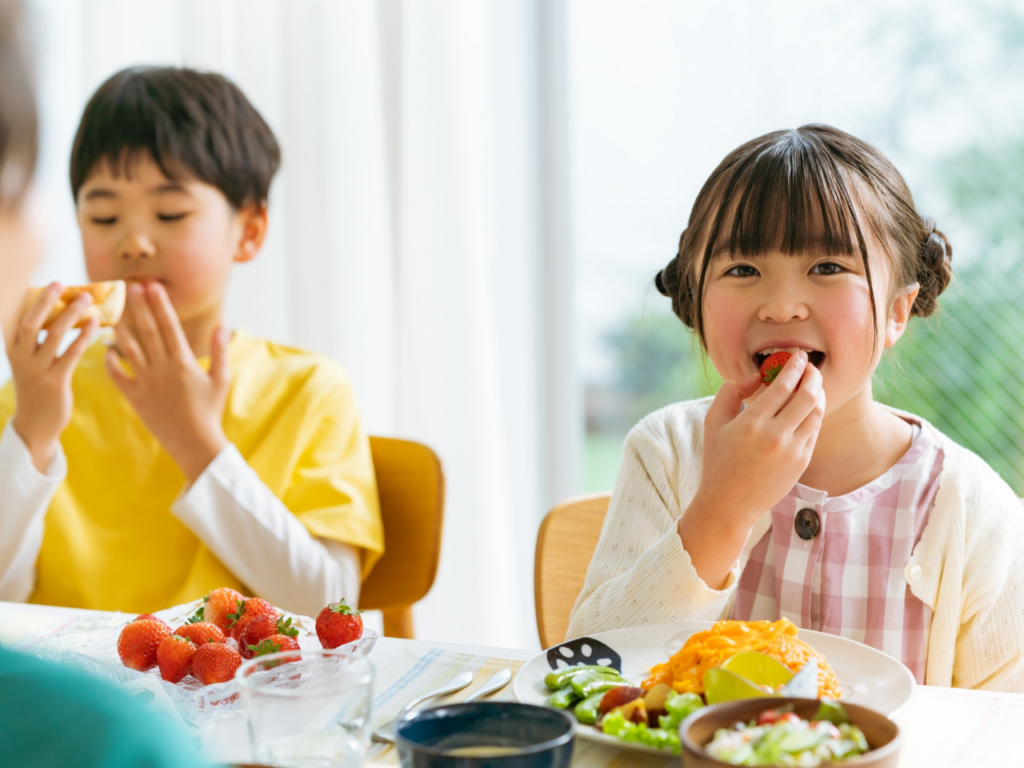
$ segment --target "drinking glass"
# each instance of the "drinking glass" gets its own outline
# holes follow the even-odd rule
[[[362,765],[368,741],[374,671],[372,664],[364,658],[355,658],[349,652],[330,650],[293,650],[257,657],[243,664],[236,673],[247,721],[253,760],[258,763],[289,768],[358,768]]]

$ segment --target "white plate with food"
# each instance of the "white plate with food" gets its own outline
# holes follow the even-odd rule
[[[660,664],[656,672],[661,681],[672,684],[676,691],[688,690],[703,695],[702,670],[709,665],[717,666],[735,650],[710,650],[712,635],[701,635],[688,645],[688,654],[700,648],[705,660],[699,670],[688,663],[671,665],[670,661],[694,634],[718,628],[714,632],[747,631],[743,624],[757,632],[773,624],[766,622],[728,622],[730,630],[711,622],[692,622],[627,628],[599,633],[569,641],[540,653],[521,669],[513,683],[514,696],[522,703],[548,705],[552,692],[544,682],[549,673],[581,664],[615,668],[633,687],[654,679],[651,670]],[[915,687],[913,675],[901,662],[871,647],[838,636],[800,629],[784,646],[749,647],[776,657],[796,672],[809,654],[821,660],[820,695],[834,696],[838,689],[839,702],[850,702],[871,708],[890,717],[908,701]],[[658,751],[639,743],[627,743],[592,726],[581,724],[578,731],[582,737],[620,747],[629,747],[651,752]],[[731,643],[719,643],[723,648]]]

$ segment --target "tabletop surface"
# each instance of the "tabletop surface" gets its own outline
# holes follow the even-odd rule
[[[1018,694],[918,686],[911,699],[893,718],[900,728],[903,740],[900,763],[901,768],[917,767],[939,768],[966,765],[1017,765],[1022,761],[1018,735],[1024,728],[1024,695]],[[63,625],[91,612],[83,610],[0,602],[0,643],[23,648],[40,638],[59,632]],[[419,647],[525,662],[537,655],[538,651],[397,639],[381,637],[369,657],[378,669],[386,668],[403,654]],[[224,745],[245,744],[244,723],[240,713],[204,723],[200,731],[208,759],[221,762],[243,761],[245,754],[224,751]],[[595,748],[588,744],[574,759],[573,768],[611,768],[621,764],[622,751],[603,747]],[[628,764],[661,768],[667,761],[632,753]],[[389,750],[370,765],[397,765],[393,750]]]

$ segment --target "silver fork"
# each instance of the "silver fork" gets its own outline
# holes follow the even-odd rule
[[[452,690],[435,691],[412,702],[404,708],[398,717],[374,731],[371,738],[374,743],[367,752],[366,759],[371,760],[385,750],[389,745],[394,743],[394,734],[393,727],[396,721],[416,706],[430,698],[448,693],[453,693],[465,687],[468,683]],[[512,672],[508,669],[501,669],[471,695],[465,699],[463,703],[467,703],[478,700],[503,688],[509,683],[512,677]],[[471,682],[473,673],[467,672],[463,675],[468,675]]]

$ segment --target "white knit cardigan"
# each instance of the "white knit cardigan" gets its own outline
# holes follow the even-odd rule
[[[925,678],[925,684],[1024,692],[1024,507],[1009,486],[980,458],[951,440],[919,417],[895,412],[921,422],[943,449],[944,459],[937,495],[927,525],[903,573],[913,593],[932,608]],[[738,580],[750,552],[770,526],[770,510],[759,519],[723,590],[711,590],[698,576],[677,532],[677,521],[694,496],[700,478],[703,442],[703,422],[712,398],[673,404],[646,417],[630,432],[624,444],[622,464],[598,545],[570,619],[569,638],[627,626],[727,618]]]

